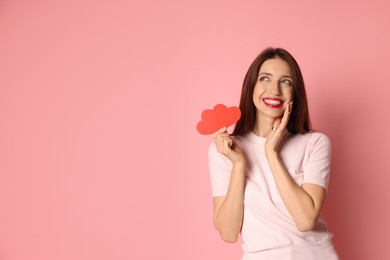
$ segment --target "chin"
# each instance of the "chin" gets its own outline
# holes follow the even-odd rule
[[[261,116],[262,114],[264,117],[268,117],[269,118],[274,119],[282,117],[283,114],[281,113],[270,113],[269,111],[267,112],[261,112]]]

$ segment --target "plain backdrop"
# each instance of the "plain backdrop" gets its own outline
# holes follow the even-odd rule
[[[306,84],[313,127],[331,137],[333,147],[331,182],[324,213],[341,259],[368,260],[390,260],[389,239],[390,202],[389,152],[390,32],[389,1],[288,1],[192,1],[169,0],[161,1],[15,0],[0,0],[0,260],[103,260],[145,259],[189,260],[240,259],[241,244],[227,244],[221,241],[212,224],[212,203],[207,160],[207,151],[211,137],[198,135],[195,128],[202,111],[220,102],[229,106],[238,105],[243,78],[252,60],[267,46],[283,47],[292,53],[300,64]]]

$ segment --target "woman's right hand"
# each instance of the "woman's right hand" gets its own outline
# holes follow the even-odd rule
[[[246,162],[245,161],[245,157],[240,147],[234,141],[229,135],[227,132],[226,127],[224,127],[219,130],[212,135],[218,151],[219,152],[225,156],[234,163]]]

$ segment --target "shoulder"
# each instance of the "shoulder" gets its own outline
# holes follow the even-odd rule
[[[328,136],[323,133],[319,132],[309,132],[311,133],[307,133],[310,137],[311,139],[324,141],[329,142],[330,142],[330,140]]]
[[[308,157],[311,158],[330,158],[331,154],[331,142],[328,136],[322,133],[318,132],[312,132],[305,134],[307,139],[306,152]]]
[[[300,143],[312,144],[321,143],[325,143],[330,145],[330,140],[328,136],[320,132],[313,132],[315,131],[306,133],[303,134],[287,135],[287,141],[292,142],[297,144]]]
[[[331,148],[331,142],[329,137],[323,133],[319,132],[310,132],[309,134],[308,132],[309,138],[309,145],[312,146],[318,146]]]
[[[305,154],[310,153],[317,150],[322,150],[326,152],[330,152],[331,147],[331,143],[329,138],[325,134],[318,132],[309,132],[304,134],[296,134],[294,135],[286,134],[285,138],[283,141],[284,153],[301,154]]]

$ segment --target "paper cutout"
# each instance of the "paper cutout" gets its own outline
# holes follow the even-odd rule
[[[241,116],[241,112],[239,108],[233,106],[229,108],[222,104],[217,104],[213,110],[207,109],[202,112],[201,116],[202,120],[197,124],[197,130],[200,134],[205,135],[213,134],[220,129],[224,127],[228,127],[234,124],[239,120]]]

